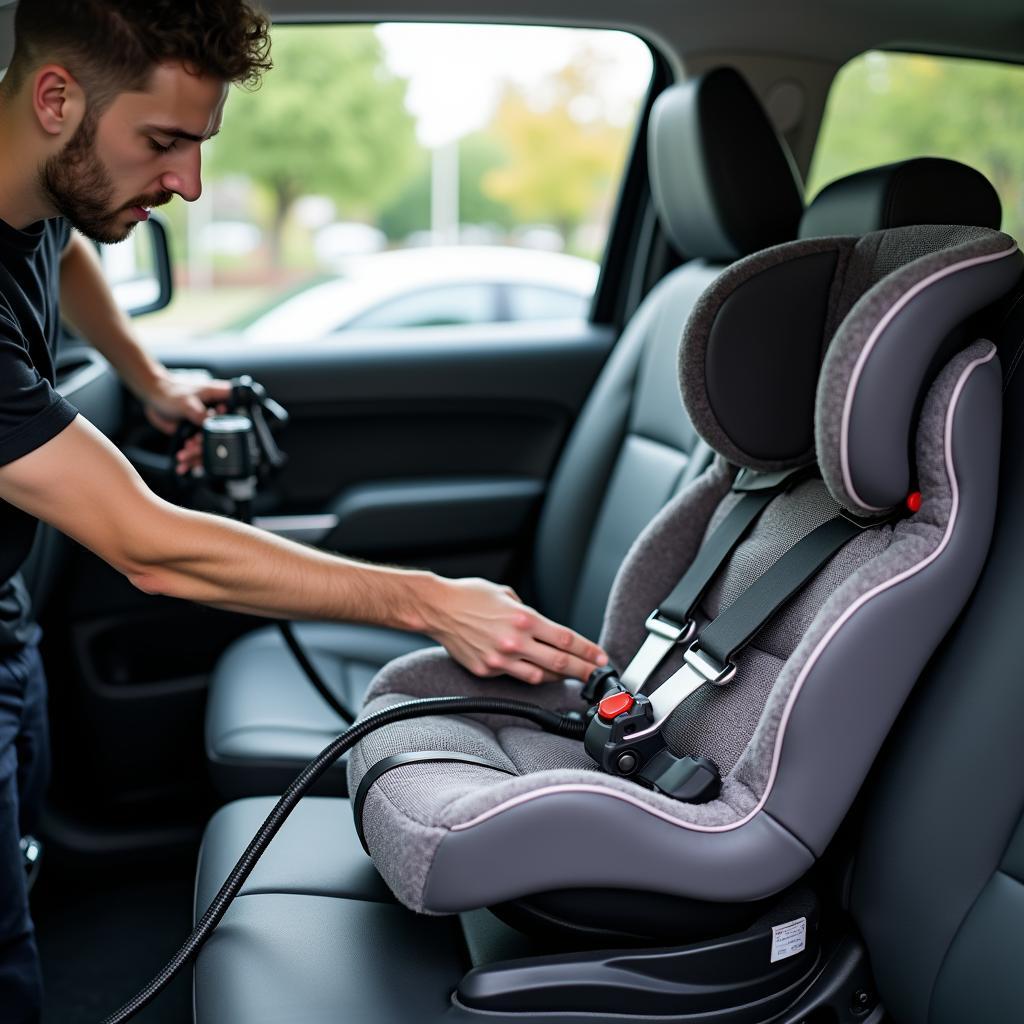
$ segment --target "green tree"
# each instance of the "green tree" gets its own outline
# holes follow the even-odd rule
[[[1024,91],[1024,69],[988,62],[915,55],[868,53],[842,68],[830,93],[808,185],[810,197],[831,180],[863,168],[917,156],[939,156],[957,159],[985,173],[1003,200],[1003,229],[1019,237],[1024,229],[1024,181],[1019,170],[1024,164],[1024,107],[1019,100]]]
[[[212,148],[210,167],[215,175],[240,174],[265,187],[272,197],[270,244],[274,266],[280,265],[284,225],[293,202],[305,194],[330,195],[347,216],[373,215],[400,189],[413,169],[416,150],[413,119],[404,106],[406,82],[390,74],[383,63],[380,44],[369,27],[353,27],[341,32],[312,27],[289,28],[276,32],[273,44],[274,67],[258,91],[235,93],[227,105],[223,128]]]
[[[515,226],[516,218],[509,206],[486,195],[483,190],[483,181],[488,172],[506,162],[505,151],[497,140],[482,132],[475,132],[459,141],[459,219],[461,224],[495,224],[507,229]],[[429,229],[431,220],[431,161],[428,153],[422,153],[419,159],[419,169],[395,200],[381,212],[377,225],[392,239],[399,241],[415,231]]]
[[[598,72],[601,64],[586,53],[546,82],[536,97],[528,97],[516,88],[508,87],[497,112],[491,133],[507,154],[507,163],[484,176],[483,192],[491,198],[507,204],[522,222],[546,222],[557,226],[567,240],[584,221],[600,219],[622,169],[629,140],[629,128],[609,120],[600,109],[599,96],[590,79]],[[589,109],[590,117],[580,116]]]

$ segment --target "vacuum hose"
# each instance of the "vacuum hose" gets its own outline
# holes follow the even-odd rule
[[[585,720],[574,715],[557,713],[523,701],[499,698],[454,696],[408,701],[382,709],[358,721],[330,743],[293,781],[270,813],[185,943],[152,981],[117,1012],[105,1019],[104,1024],[119,1024],[132,1018],[154,999],[195,956],[214,931],[261,856],[291,812],[310,788],[338,758],[371,732],[397,722],[427,716],[454,714],[495,714],[529,719],[545,731],[582,741],[586,727]]]

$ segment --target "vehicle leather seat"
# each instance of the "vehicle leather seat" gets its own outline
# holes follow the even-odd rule
[[[853,868],[850,911],[868,949],[877,995],[892,1018],[903,1024],[1002,1024],[1024,1018],[1024,973],[1021,969],[1024,911],[1024,777],[1021,766],[1024,701],[1019,640],[1024,592],[1024,371],[1024,293],[1019,292],[1007,306],[996,337],[1004,373],[998,510],[989,556],[970,603],[927,668],[879,762],[858,829],[861,839]]]
[[[1022,494],[1014,457],[1024,437],[1022,402],[1009,402],[1001,504],[993,550],[975,599],[926,672],[926,686],[912,698],[891,753],[877,771],[854,881],[853,912],[868,939],[876,972],[888,960],[879,988],[899,1021],[1015,1020],[1022,996],[1012,936],[1020,934],[1017,899],[1004,899],[1010,875],[1022,873],[1013,858],[1020,819],[1021,786],[1007,783],[1016,765],[1018,715],[1005,713],[1019,697],[1011,645],[1015,590]],[[408,912],[383,890],[359,847],[347,800],[304,800],[269,849],[198,961],[195,973],[195,1019],[200,1024],[221,1020],[274,1021],[293,1019],[326,1024],[340,1013],[353,1020],[517,1021],[521,1014],[470,1013],[452,992],[470,966],[538,955],[537,941],[514,936],[484,910],[437,918]],[[956,221],[965,213],[996,226],[1000,217],[993,190],[975,172],[947,161],[911,161],[853,176],[850,194],[836,184],[813,216],[826,216],[833,232],[862,234],[880,223],[902,223],[900,199],[938,181],[949,187],[928,190],[938,205],[918,215],[926,222]],[[275,801],[256,797],[229,804],[217,813],[207,829],[199,866],[196,900],[197,918]],[[691,845],[660,867],[634,844],[623,855],[604,845],[591,845],[577,859],[576,886],[597,861],[617,870],[613,885],[656,883],[660,891],[690,886]],[[973,813],[979,788],[979,765],[992,772],[1002,786],[991,813]],[[467,888],[478,896],[480,874],[504,884],[505,858],[480,862],[467,875]],[[803,1010],[778,1020],[868,1019],[839,988],[842,1015],[810,1016]],[[1020,355],[1022,306],[1003,357],[1011,387]],[[927,1003],[938,975],[946,998],[957,983],[964,991],[930,1017]],[[859,722],[858,705],[875,699],[858,679],[844,729]],[[543,845],[523,852],[523,840],[511,837],[523,858],[545,868]],[[875,196],[871,204],[846,202],[867,187]],[[561,1014],[559,1021],[592,1021],[603,1015]],[[992,470],[995,441],[979,459]],[[987,403],[998,421],[998,385]],[[980,656],[989,671],[973,672]],[[706,880],[709,862],[697,865]],[[970,970],[985,981],[971,984]],[[951,942],[956,956],[944,961]],[[968,590],[970,578],[953,585]],[[735,870],[737,860],[717,865]]]
[[[676,395],[674,366],[680,328],[699,295],[729,261],[794,236],[803,210],[802,187],[790,156],[746,82],[734,70],[722,68],[661,94],[651,114],[649,160],[653,197],[663,230],[689,261],[662,280],[644,300],[625,329],[584,406],[555,471],[542,512],[530,571],[537,608],[550,617],[596,638],[613,577],[634,538],[666,503],[703,470],[711,455],[691,427]],[[206,751],[215,784],[224,798],[281,792],[300,770],[345,725],[310,686],[275,630],[263,629],[240,640],[223,655],[212,676],[205,731]],[[347,707],[358,708],[373,674],[389,660],[430,643],[426,638],[366,626],[302,624],[296,631],[327,683]],[[345,793],[344,772],[340,768],[327,775],[317,792]]]

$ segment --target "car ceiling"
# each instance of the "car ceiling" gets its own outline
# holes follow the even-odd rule
[[[1019,0],[837,0],[737,0],[632,0],[627,5],[618,0],[487,0],[392,0],[386,5],[330,0],[266,0],[266,6],[280,20],[327,20],[378,21],[383,18],[409,20],[509,21],[611,27],[636,32],[659,46],[674,65],[701,55],[743,54],[810,59],[835,66],[868,48],[921,50],[1024,61],[1024,7]],[[11,48],[14,0],[0,0],[0,67],[5,65]]]
[[[628,5],[619,0],[520,0],[393,0],[382,9],[381,4],[340,3],[336,0],[271,0],[268,6],[281,20],[341,18],[348,20],[380,21],[383,17],[411,20],[514,21],[612,27],[637,32],[680,61],[700,54],[754,54],[805,58],[837,65],[864,50],[874,48],[908,49],[1024,60],[1024,6],[1017,0],[829,0],[739,0],[731,3],[720,0],[632,0]]]
[[[358,0],[261,0],[278,21],[332,21],[374,22],[385,20],[531,23],[611,28],[633,32],[655,45],[677,77],[685,77],[727,62],[747,75],[790,145],[801,171],[807,171],[831,79],[842,64],[864,50],[883,48],[1024,61],[1024,6],[1017,0],[728,0],[589,0],[585,4],[577,0],[391,0],[385,5]],[[14,0],[0,0],[0,67],[6,66],[12,46]]]

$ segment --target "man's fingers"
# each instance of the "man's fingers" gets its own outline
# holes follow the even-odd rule
[[[231,396],[232,386],[230,382],[221,380],[215,380],[203,384],[197,391],[198,397],[205,405],[227,402]]]
[[[538,685],[559,682],[564,678],[552,672],[545,671],[530,663],[526,662],[519,662],[518,665],[522,667],[522,673],[519,677],[525,682],[531,685]]]
[[[201,426],[209,414],[208,408],[199,395],[189,395],[183,397],[183,411],[187,419],[197,426]]]
[[[507,665],[506,674],[523,682],[532,685],[561,681],[562,677],[554,673],[544,670],[535,664],[524,660],[513,660]]]
[[[152,425],[158,430],[168,435],[173,434],[177,426],[177,421],[164,416],[151,406],[147,406],[145,410],[147,418]]]
[[[595,659],[584,659],[568,653],[564,650],[533,641],[524,645],[521,656],[525,660],[558,679],[568,678],[586,680],[598,663]]]
[[[202,438],[197,434],[186,441],[176,454],[176,470],[179,475],[184,475],[201,463],[202,456],[201,449]]]
[[[561,626],[538,614],[531,630],[533,637],[545,644],[596,665],[607,665],[607,656],[599,646],[586,639],[567,627]]]

